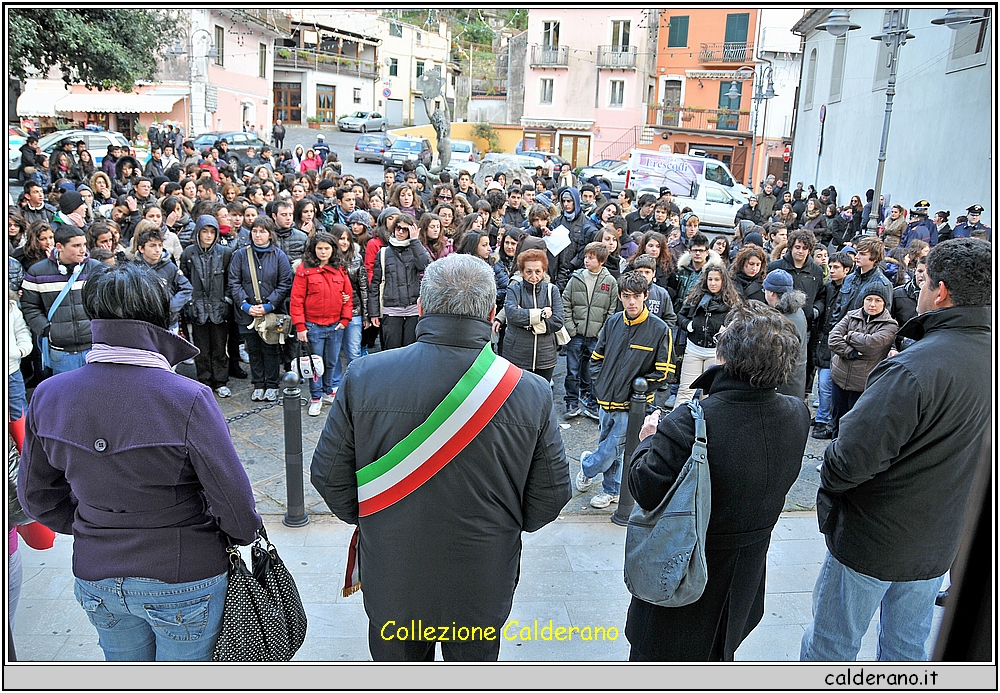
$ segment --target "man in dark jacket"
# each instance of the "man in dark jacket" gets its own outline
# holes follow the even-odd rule
[[[294,227],[294,206],[287,200],[279,200],[274,203],[272,218],[275,224],[276,246],[286,254],[290,263],[294,265],[301,257],[309,238],[306,233]]]
[[[162,236],[158,228],[139,231],[136,237],[136,252],[135,261],[146,266],[158,277],[170,300],[170,330],[177,331],[180,312],[192,298],[192,287],[189,280],[171,260],[170,254],[164,252]]]
[[[48,353],[41,355],[55,374],[82,367],[92,346],[90,320],[84,309],[81,294],[88,276],[102,269],[102,263],[89,258],[84,229],[63,223],[54,232],[55,249],[50,257],[31,266],[26,273],[22,285],[21,309],[27,324],[35,336],[48,339]],[[49,312],[63,289],[71,281],[71,287],[50,319]]]
[[[891,283],[878,267],[884,258],[884,244],[879,238],[866,236],[856,242],[855,268],[844,281],[833,307],[827,306],[827,310],[833,310],[832,320],[835,325],[851,310],[855,310],[863,306],[864,293],[869,283],[881,283],[892,293]],[[885,307],[891,310],[891,303]]]
[[[56,208],[45,200],[45,189],[33,179],[24,184],[24,202],[20,208],[21,213],[27,226],[39,220],[51,224],[56,212]]]
[[[418,341],[410,346],[369,356],[352,364],[339,390],[311,463],[311,481],[340,520],[358,525],[360,577],[369,624],[369,648],[375,661],[434,661],[435,640],[441,639],[444,660],[461,661],[497,660],[501,629],[509,614],[520,568],[521,531],[534,531],[554,520],[571,495],[568,468],[546,381],[491,355],[491,323],[495,310],[493,270],[476,258],[456,254],[428,265],[421,286]],[[475,370],[473,364],[486,367],[487,376],[474,387],[475,403],[467,414],[453,408],[444,424],[427,432],[424,455],[399,449],[430,418]],[[453,625],[475,634],[460,640],[450,635]],[[378,470],[395,460],[390,481]],[[399,392],[408,392],[406,406],[399,406]]]
[[[832,438],[833,402],[833,383],[831,373],[831,364],[832,356],[829,346],[828,337],[835,324],[833,310],[827,310],[819,321],[814,325],[815,339],[813,362],[817,369],[819,406],[815,416],[815,426],[812,434],[812,438],[828,440]],[[830,256],[828,264],[831,280],[825,284],[822,291],[825,304],[832,306],[847,275],[853,267],[853,258],[848,252],[838,252]]]
[[[751,194],[747,203],[742,206],[736,213],[734,222],[738,223],[743,220],[747,220],[751,221],[755,224],[759,225],[766,220],[762,215],[761,211],[758,207],[759,202],[757,194]]]
[[[926,200],[919,200],[909,212],[910,219],[902,235],[900,242],[900,247],[907,248],[913,240],[921,240],[934,247],[938,241],[938,233],[936,225],[928,218],[930,203]]]
[[[630,236],[640,230],[651,221],[656,199],[652,194],[644,194],[638,199],[635,210],[625,215],[627,226],[627,234]]]
[[[913,346],[875,366],[855,407],[841,421],[841,434],[826,450],[817,502],[819,528],[826,536],[828,553],[813,593],[813,619],[802,639],[801,660],[854,661],[875,611],[880,607],[879,660],[914,661],[926,659],[925,644],[931,630],[934,602],[943,577],[958,553],[964,515],[991,415],[991,307],[992,252],[988,243],[974,239],[953,239],[933,248],[927,260],[927,278],[918,297],[918,315],[900,330],[901,335],[917,340]]]
[[[286,130],[282,123],[281,119],[277,120],[272,129],[272,137],[275,148],[279,150],[283,149],[283,144],[286,133]]]

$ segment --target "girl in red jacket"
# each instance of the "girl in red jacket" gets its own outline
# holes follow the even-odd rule
[[[311,401],[308,411],[309,416],[318,416],[324,403],[333,403],[335,394],[332,383],[336,362],[340,355],[344,331],[353,317],[353,290],[335,240],[329,233],[316,231],[304,251],[292,285],[290,304],[290,314],[300,343],[307,343],[311,353],[322,357],[324,364],[322,380],[315,378],[309,381]]]

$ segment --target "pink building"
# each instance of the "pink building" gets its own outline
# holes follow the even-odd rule
[[[646,120],[647,103],[654,99],[654,78],[657,12],[634,8],[570,9],[530,9],[524,87],[524,114],[520,120],[524,130],[523,149],[555,152],[577,167],[605,158],[619,158],[637,143]]]

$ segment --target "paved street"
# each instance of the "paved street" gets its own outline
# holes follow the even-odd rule
[[[284,142],[284,148],[293,151],[297,145],[302,145],[304,149],[316,143],[316,135],[320,133],[324,134],[326,143],[338,154],[339,159],[343,164],[343,172],[351,174],[357,177],[364,177],[372,184],[381,184],[383,170],[381,164],[369,163],[354,163],[353,154],[355,144],[361,133],[341,132],[334,126],[321,130],[313,130],[306,127],[295,127],[286,127],[286,136]],[[261,134],[264,139],[270,140],[270,131]]]

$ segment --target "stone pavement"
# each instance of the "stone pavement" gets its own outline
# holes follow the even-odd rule
[[[536,533],[523,535],[522,571],[508,623],[519,621],[507,631],[512,635],[525,625],[547,625],[618,628],[616,640],[559,642],[538,640],[502,640],[500,655],[502,661],[624,661],[629,656],[623,628],[629,600],[622,578],[624,529],[600,518],[568,513]],[[353,528],[330,516],[315,516],[305,528],[286,528],[278,516],[268,515],[265,520],[269,536],[296,580],[309,620],[308,634],[294,661],[363,661],[369,659],[363,592],[344,599],[341,595],[349,539]],[[14,632],[19,661],[103,661],[95,630],[74,598],[71,568],[72,537],[60,535],[50,551],[35,551],[22,544],[24,578]],[[764,619],[736,652],[737,661],[797,661],[802,632],[810,619],[811,590],[826,550],[813,512],[784,513],[774,528],[768,560]],[[877,628],[874,620],[865,637],[859,659],[874,660]],[[935,609],[935,633],[944,609]]]

